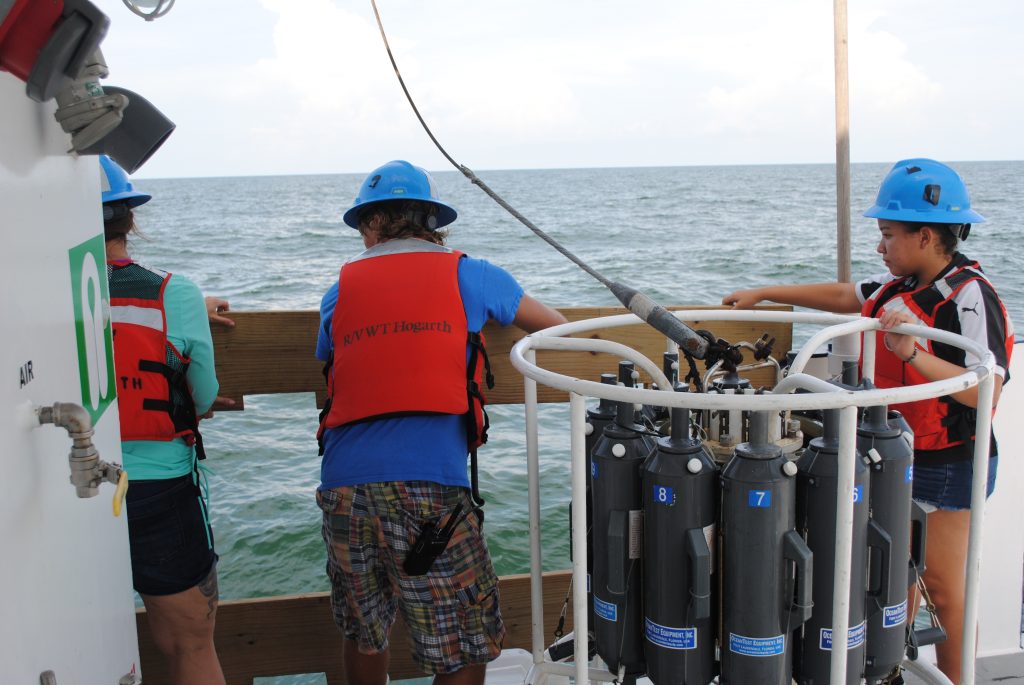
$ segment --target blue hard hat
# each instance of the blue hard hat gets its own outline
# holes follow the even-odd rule
[[[148,202],[153,196],[135,190],[126,173],[120,166],[107,155],[99,155],[100,162],[103,173],[101,177],[102,203],[122,201],[126,203],[128,207],[133,208]]]
[[[374,203],[399,200],[416,200],[434,205],[437,210],[435,228],[440,228],[453,222],[457,217],[457,212],[453,207],[441,201],[435,183],[427,171],[402,160],[396,160],[387,163],[371,172],[364,181],[352,205],[343,216],[344,222],[352,228],[359,228],[358,215],[363,207]]]
[[[972,209],[967,189],[962,179],[956,171],[941,162],[924,158],[915,158],[897,162],[882,182],[874,205],[865,212],[863,216],[894,221],[945,224],[971,224],[985,221],[984,217]]]

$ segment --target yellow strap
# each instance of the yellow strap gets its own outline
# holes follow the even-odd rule
[[[123,504],[129,484],[128,474],[126,470],[122,470],[119,477],[117,485],[114,492],[112,503],[112,509],[114,517],[119,517],[122,509]]]

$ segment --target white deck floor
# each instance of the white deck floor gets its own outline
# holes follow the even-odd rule
[[[978,661],[976,668],[976,685],[1017,685],[1024,684],[1024,651],[1014,654],[983,658]],[[909,673],[905,673],[904,676],[906,685],[922,685],[924,681]]]

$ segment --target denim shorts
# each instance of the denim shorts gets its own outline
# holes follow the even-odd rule
[[[435,674],[452,673],[468,665],[488,663],[500,654],[505,629],[501,619],[497,582],[477,515],[463,516],[447,546],[425,575],[411,576],[403,570],[403,561],[426,521],[445,521],[460,503],[466,511],[472,506],[468,489],[421,481],[403,481],[365,484],[317,491],[316,500],[323,513],[322,531],[328,554],[327,570],[332,586],[331,602],[335,620],[347,639],[357,642],[362,653],[380,653],[389,647],[389,632],[400,609],[412,640],[413,658],[424,671]]]
[[[129,487],[126,502],[134,589],[141,594],[155,596],[175,594],[194,587],[207,577],[217,560],[213,545],[212,531],[208,523],[199,488],[193,484],[191,475],[172,479],[133,482]]]
[[[913,474],[913,499],[932,508],[949,511],[966,510],[970,508],[973,472],[973,461],[963,461],[949,464],[929,465],[915,463]],[[990,497],[994,490],[998,463],[998,456],[992,456],[989,463],[986,495]]]

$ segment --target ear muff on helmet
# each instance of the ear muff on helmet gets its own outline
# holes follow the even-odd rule
[[[966,240],[971,230],[972,225],[968,223],[969,224],[955,225],[950,225],[949,227],[958,240]]]
[[[415,225],[420,226],[429,230],[436,230],[438,227],[438,221],[435,213],[424,211],[409,211],[405,213],[405,218],[411,223]]]
[[[121,201],[107,203],[103,205],[103,219],[105,223],[116,221],[126,218],[131,212],[131,208],[127,202]]]
[[[414,225],[432,231],[439,228],[437,212],[433,208],[429,210],[410,210],[402,212],[401,216]],[[356,217],[357,226],[365,221],[379,208],[383,211],[385,210],[379,206],[383,203],[375,203],[372,205],[363,207]]]

